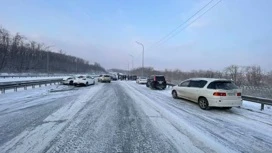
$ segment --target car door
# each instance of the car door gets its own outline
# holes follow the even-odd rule
[[[86,76],[86,81],[90,84],[94,83],[92,82],[94,81],[92,81],[90,76]]]
[[[191,80],[189,85],[188,88],[187,93],[188,91],[188,97],[191,101],[198,102],[198,98],[201,96],[203,96],[202,93],[203,88],[207,83],[207,81],[203,80]]]
[[[180,83],[177,87],[177,93],[179,97],[186,98],[187,99],[188,98],[187,89],[190,82],[190,80],[186,80],[186,81]]]

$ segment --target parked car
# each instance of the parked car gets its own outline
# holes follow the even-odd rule
[[[138,77],[136,81],[136,83],[141,84],[146,84],[147,82],[147,77]]]
[[[153,89],[159,89],[164,90],[166,88],[167,84],[164,76],[162,75],[151,75],[147,80],[146,86]]]
[[[111,79],[112,81],[116,81],[117,79],[116,75],[111,75]]]
[[[98,82],[101,82],[101,77],[104,75],[99,75],[98,78]]]
[[[210,108],[211,107],[224,107],[228,109],[229,109],[236,106],[241,106],[242,104],[241,92],[242,92],[233,82],[233,81],[225,79],[203,78],[192,78],[194,79],[189,79],[182,82],[178,85],[173,87],[172,92],[173,99],[174,98],[178,98],[178,97],[182,98],[198,103],[199,107],[202,109],[206,110]]]
[[[63,78],[63,82],[61,82],[65,85],[73,85],[73,83],[75,79],[75,77],[73,76],[69,76],[71,77],[67,77]]]
[[[100,82],[106,82],[110,83],[111,81],[111,76],[109,75],[102,75],[100,78]]]
[[[88,75],[81,75],[77,77],[76,77],[74,81],[74,85],[76,86],[81,85],[89,86],[87,85],[94,85],[95,83],[95,79],[92,77]]]

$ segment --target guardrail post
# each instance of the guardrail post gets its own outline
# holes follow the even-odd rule
[[[45,83],[45,86],[47,86],[47,83]]]
[[[24,86],[24,90],[27,90],[27,86]]]
[[[41,84],[39,84],[39,87],[41,87]]]
[[[16,88],[15,86],[14,91],[17,92],[17,87]]]
[[[32,85],[32,88],[35,88],[35,85]]]
[[[261,107],[261,111],[264,110],[264,104],[262,102]]]
[[[3,94],[5,93],[5,89],[3,87],[1,90],[2,95]]]

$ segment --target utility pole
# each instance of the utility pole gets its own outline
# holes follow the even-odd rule
[[[142,76],[144,76],[144,45],[141,43],[137,41],[136,42],[137,44],[142,46]]]

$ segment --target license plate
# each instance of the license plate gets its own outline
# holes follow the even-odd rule
[[[228,93],[228,96],[235,96],[235,93]]]

